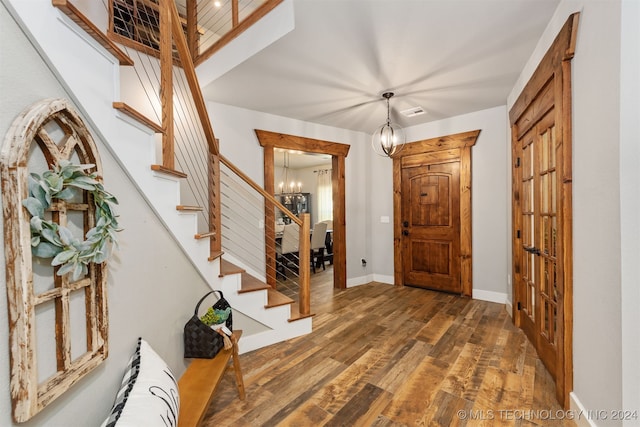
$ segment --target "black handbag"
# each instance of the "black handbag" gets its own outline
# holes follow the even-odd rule
[[[202,321],[198,314],[201,303],[210,295],[215,293],[219,294],[219,300],[211,307],[214,309],[225,310],[230,307],[229,303],[225,300],[222,291],[210,291],[202,297],[195,307],[194,314],[184,326],[184,358],[213,358],[225,345],[223,333],[213,329]],[[225,323],[227,328],[232,332],[232,313],[230,313]]]

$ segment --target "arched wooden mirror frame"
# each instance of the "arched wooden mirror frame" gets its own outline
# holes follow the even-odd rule
[[[334,272],[334,288],[341,289],[346,289],[346,227],[345,200],[345,159],[351,146],[344,144],[260,130],[255,130],[258,140],[264,151],[264,189],[270,194],[275,194],[274,175],[274,148],[280,148],[315,153],[328,154],[332,156],[333,223],[333,231],[334,245],[333,250]],[[272,210],[265,212],[265,223],[273,222],[275,218]]]

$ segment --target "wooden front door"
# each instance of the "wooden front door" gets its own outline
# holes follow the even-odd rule
[[[412,142],[405,145],[402,151],[393,156],[394,222],[394,282],[396,286],[410,285],[472,296],[471,187],[471,149],[476,142],[481,130],[467,132]]]
[[[402,169],[402,235],[404,284],[448,292],[461,293],[462,289],[460,277],[461,268],[460,247],[460,158],[449,159],[451,152],[445,152],[438,155],[422,155],[412,156]]]
[[[568,19],[511,110],[510,117],[512,135],[513,247],[513,285],[514,307],[513,316],[515,324],[524,330],[556,383],[556,397],[565,408],[569,408],[569,394],[572,389],[572,176],[571,133],[571,62],[575,49],[578,14],[573,14]]]

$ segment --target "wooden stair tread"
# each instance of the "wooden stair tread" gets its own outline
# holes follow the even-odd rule
[[[242,272],[241,275],[242,277],[241,288],[237,293],[243,293],[256,291],[268,289],[272,289],[267,284],[245,272]]]
[[[268,290],[268,304],[264,307],[268,308],[286,305],[290,305],[294,303],[294,300],[273,289],[268,286],[267,292]]]
[[[287,322],[292,322],[315,316],[314,312],[309,314],[304,315],[300,314],[299,310],[299,306],[296,304],[292,304],[290,317]]]
[[[153,130],[157,133],[164,133],[163,128],[158,124],[135,109],[129,105],[123,102],[113,102],[112,107],[125,114],[143,124]]]
[[[214,251],[216,252],[212,252],[210,256],[208,257],[208,261],[213,261],[216,259],[220,258],[224,253],[223,251]]]
[[[221,259],[220,273],[218,277],[223,277],[232,274],[241,274],[241,288],[237,293],[243,293],[256,291],[270,289],[270,287],[265,283],[249,274],[242,268],[224,259]]]
[[[209,231],[211,232],[202,233],[198,233],[194,235],[194,238],[199,240],[200,239],[208,238],[211,237],[216,236],[217,232],[213,231]]]
[[[162,173],[180,178],[186,178],[189,176],[188,175],[180,171],[174,170],[161,165],[151,165],[151,169],[156,172]]]
[[[193,206],[181,205],[177,205],[176,208],[176,210],[184,212],[199,212],[204,210],[203,207],[199,206]]]
[[[223,277],[227,275],[234,274],[239,274],[244,272],[246,271],[242,268],[230,262],[223,258],[222,260],[221,258],[220,268],[220,272],[219,277]]]
[[[72,4],[67,0],[52,0],[52,5],[57,8],[65,14],[95,40],[115,57],[118,59],[120,65],[132,66],[134,64],[133,60],[112,41],[82,13]]]

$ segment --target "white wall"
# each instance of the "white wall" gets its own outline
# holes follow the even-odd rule
[[[621,105],[620,160],[621,240],[622,316],[621,320],[622,338],[622,408],[640,408],[640,331],[638,327],[640,323],[640,286],[640,230],[640,167],[640,123],[638,119],[640,115],[640,3],[635,0],[624,0],[621,9],[622,25],[621,40]],[[636,422],[631,420],[625,424],[631,427]]]
[[[370,244],[366,218],[369,207],[364,183],[368,148],[368,136],[363,133],[305,122],[235,107],[209,102],[207,106],[216,136],[220,141],[220,151],[258,184],[263,185],[263,151],[253,130],[258,129],[346,144],[351,147],[345,162],[346,203],[347,280],[362,276],[361,258],[367,258]]]
[[[503,106],[412,127],[405,129],[407,141],[415,141],[480,129],[480,134],[476,144],[472,149],[472,225],[473,287],[474,297],[504,303],[506,299],[508,266],[507,262],[506,243],[509,233],[506,227],[510,201],[505,179],[509,166],[505,159],[505,152],[508,148],[506,132],[506,107]],[[370,151],[371,172],[369,176],[370,190],[375,201],[371,205],[370,211],[372,228],[372,267],[375,275],[393,278],[393,214],[392,191],[392,164],[390,160],[376,155]],[[381,222],[381,216],[388,216],[391,220],[389,224]]]
[[[621,5],[619,0],[611,1],[562,1],[509,98],[509,108],[513,103],[570,13],[581,11],[573,69],[573,189],[574,335],[574,387],[573,404],[591,410],[639,409],[637,382],[628,387],[634,391],[635,400],[633,405],[623,409],[621,361],[625,360],[637,378],[638,345],[637,280],[632,286],[630,280],[638,278],[637,269],[629,268],[625,289],[631,298],[628,309],[634,309],[636,314],[629,314],[633,330],[624,329],[634,338],[632,353],[622,352],[621,291],[621,185],[620,171],[621,147],[637,160],[637,128],[638,114],[637,99],[623,104],[626,137],[636,139],[621,143],[621,94],[627,89],[620,86],[621,59],[620,48],[621,22]],[[625,228],[638,231],[637,161],[633,171],[623,170],[632,181],[622,186],[623,191],[633,196],[623,214]],[[629,29],[627,42],[632,43],[624,54],[632,58],[625,73],[637,72],[623,83],[633,84],[637,93],[638,34]],[[635,252],[630,252],[634,265],[638,260],[637,240],[626,240]],[[638,20],[637,10],[627,23],[637,30]],[[597,421],[597,425],[614,425],[622,423],[609,420]],[[629,2],[628,9],[638,8]],[[628,355],[635,355],[632,363]]]
[[[109,356],[103,364],[33,419],[19,426],[54,426],[99,425],[111,406],[125,366],[139,336],[143,336],[165,359],[177,375],[181,374],[185,367],[182,351],[182,328],[190,316],[195,302],[208,288],[101,141],[94,133],[104,168],[106,188],[118,197],[121,203],[117,210],[123,231],[119,233],[120,249],[109,262],[108,295],[109,321]],[[0,135],[4,136],[11,122],[27,106],[46,97],[67,97],[64,91],[9,15],[4,6],[0,4],[0,26],[2,30],[0,41],[0,57],[12,59],[2,62],[0,69],[0,91],[2,98],[0,105]],[[9,385],[8,330],[5,276],[0,273],[0,426],[12,426]],[[4,270],[4,252],[0,252],[0,269]]]

